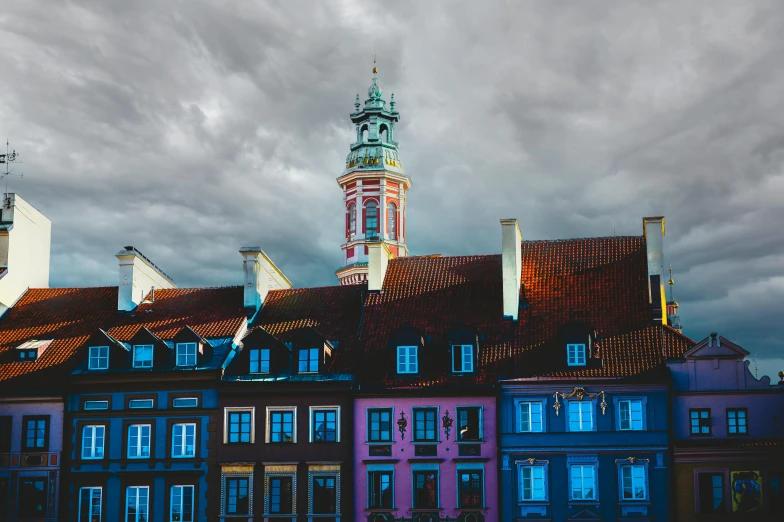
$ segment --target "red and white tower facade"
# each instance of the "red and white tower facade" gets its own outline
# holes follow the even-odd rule
[[[341,284],[358,284],[366,281],[368,273],[368,242],[383,242],[393,256],[405,256],[408,252],[406,245],[406,195],[412,181],[405,173],[399,156],[398,145],[394,138],[395,126],[399,119],[393,93],[387,109],[377,77],[377,68],[374,66],[372,83],[368,90],[368,98],[361,109],[359,94],[355,102],[355,110],[350,116],[356,128],[356,141],[351,145],[344,172],[336,179],[343,191],[345,207],[345,243],[341,246],[344,256],[343,266],[335,272]]]

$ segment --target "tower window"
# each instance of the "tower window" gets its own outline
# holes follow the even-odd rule
[[[351,203],[348,207],[348,236],[353,237],[356,232],[356,208],[354,203]]]
[[[396,207],[394,203],[390,202],[387,206],[387,230],[389,239],[397,239],[396,228]]]
[[[365,234],[367,238],[376,238],[378,234],[378,211],[376,202],[371,200],[367,203],[365,213]]]

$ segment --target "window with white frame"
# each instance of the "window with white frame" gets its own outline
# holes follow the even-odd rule
[[[298,370],[299,373],[317,373],[319,369],[319,354],[320,350],[316,348],[299,349]]]
[[[567,362],[568,366],[586,366],[586,344],[567,344]]]
[[[255,408],[248,408],[226,407],[224,410],[224,443],[235,444],[247,444],[255,442]]]
[[[102,487],[83,487],[79,489],[79,507],[78,522],[102,522]]]
[[[270,373],[270,349],[264,348],[254,348],[250,350],[249,356],[250,360],[250,365],[249,369],[250,373]]]
[[[196,453],[195,445],[196,443],[196,423],[183,423],[172,425],[172,458],[190,458],[195,457]]]
[[[94,400],[92,401],[84,401],[83,408],[85,410],[107,410],[109,405],[109,400]]]
[[[597,500],[596,483],[596,466],[593,464],[574,464],[570,466],[569,474],[570,480],[570,500]]]
[[[644,401],[640,399],[621,399],[616,402],[618,414],[618,426],[621,431],[638,431],[644,429]]]
[[[109,346],[93,346],[89,347],[88,368],[90,370],[104,370],[108,369],[109,355]]]
[[[149,486],[130,486],[126,488],[126,499],[125,522],[149,522]]]
[[[309,488],[310,496],[309,494],[308,505],[309,514],[316,515],[329,515],[340,516],[340,511],[339,499],[341,498],[340,491],[341,486],[340,481],[340,464],[321,464],[310,467],[308,472]]]
[[[176,346],[176,366],[196,366],[197,360],[197,343],[178,343]]]
[[[414,374],[418,373],[418,346],[397,346],[397,370],[399,374]]]
[[[154,398],[145,398],[143,399],[130,399],[128,402],[128,408],[133,409],[149,409],[154,407]]]
[[[194,522],[194,493],[195,487],[192,485],[173,485],[170,491],[170,513],[169,518],[170,522]]]
[[[394,469],[392,465],[374,464],[368,465],[367,478],[367,489],[368,493],[367,506],[370,509],[394,509]]]
[[[647,482],[647,466],[643,464],[627,464],[629,465],[619,464],[620,501],[635,501],[648,499]]]
[[[296,417],[297,407],[267,407],[266,440],[267,443],[297,443]]]
[[[456,373],[470,373],[474,371],[474,345],[452,345],[452,371]]]
[[[100,459],[104,458],[105,430],[106,429],[104,425],[87,425],[82,427],[82,442],[81,459]]]
[[[198,397],[177,397],[172,399],[172,408],[193,408],[198,407]]]
[[[133,345],[133,368],[153,368],[153,345]]]
[[[537,463],[534,459],[533,463],[519,464],[520,496],[520,500],[526,502],[542,502],[548,500],[547,479],[547,463]]]
[[[310,407],[310,442],[340,442],[340,408],[337,406],[325,406],[321,407]]]
[[[568,418],[569,431],[575,432],[578,431],[594,431],[594,414],[593,416],[594,404],[592,401],[578,401],[570,400],[567,408]]]
[[[543,412],[544,406],[542,401],[518,401],[518,413],[519,417],[518,428],[519,432],[524,433],[538,433],[544,431]]]
[[[149,458],[151,455],[150,451],[151,435],[151,424],[128,425],[128,439],[127,454],[128,458],[134,459]]]

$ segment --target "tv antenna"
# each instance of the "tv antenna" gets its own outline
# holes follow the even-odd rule
[[[5,179],[5,190],[6,200],[8,197],[8,180],[13,175],[19,175],[20,178],[24,178],[23,173],[14,173],[11,164],[21,163],[18,154],[15,150],[11,150],[7,139],[6,146],[6,154],[0,154],[0,164],[5,164],[5,171],[0,174],[0,180]]]

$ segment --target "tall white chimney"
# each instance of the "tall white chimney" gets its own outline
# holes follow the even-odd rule
[[[395,257],[390,251],[387,246],[383,241],[367,243],[368,253],[368,291],[381,291],[382,289],[389,261]]]
[[[244,306],[259,310],[270,290],[291,288],[292,284],[277,266],[271,260],[260,247],[241,247],[240,252],[243,257],[244,287]]]
[[[664,271],[663,240],[665,233],[665,218],[661,216],[643,218],[643,231],[646,242],[649,289],[649,302],[652,307],[653,319],[658,323],[666,324],[666,305]]]
[[[518,317],[522,266],[522,237],[517,219],[500,219],[502,230],[502,273],[503,295],[503,315],[517,321]]]
[[[165,289],[176,288],[173,280],[151,261],[133,246],[127,246],[116,254],[119,261],[118,311],[129,311],[135,309],[153,289]]]

